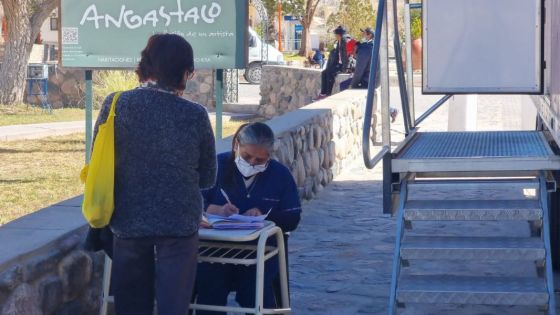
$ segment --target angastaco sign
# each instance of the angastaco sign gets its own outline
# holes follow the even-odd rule
[[[60,12],[61,20],[60,40],[61,46],[61,62],[64,67],[93,68],[134,68],[139,60],[140,53],[151,35],[157,33],[173,33],[183,36],[194,48],[196,69],[215,69],[244,68],[247,60],[247,38],[248,0],[167,0],[149,1],[127,0],[61,0]]]

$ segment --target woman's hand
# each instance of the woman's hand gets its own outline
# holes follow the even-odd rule
[[[239,213],[239,209],[235,206],[232,204],[226,203],[226,204],[222,206],[216,205],[209,205],[208,209],[206,211],[207,213],[217,215],[224,216],[228,216]]]
[[[258,216],[262,215],[262,213],[259,209],[255,208],[253,208],[249,210],[244,213],[243,214],[243,215],[248,216]]]

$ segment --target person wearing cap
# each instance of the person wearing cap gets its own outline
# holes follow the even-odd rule
[[[369,28],[361,29],[363,37],[362,41],[357,45],[356,58],[356,66],[352,80],[351,85],[351,89],[364,89],[368,87],[369,75],[370,74],[371,58],[373,50],[374,33],[372,29],[368,27]],[[376,78],[376,89],[379,85],[379,71]]]
[[[373,52],[375,34],[371,28],[367,27],[366,29],[361,29],[363,37],[362,41],[357,45],[356,58],[356,66],[352,80],[350,85],[352,89],[366,89],[368,88],[371,65],[371,59]],[[375,83],[376,94],[379,95],[378,90],[380,83],[380,64],[378,59],[377,69],[378,69],[376,74]],[[395,121],[399,111],[395,108],[390,106],[390,113],[393,123]],[[376,99],[379,103],[380,97],[376,97]],[[380,103],[376,108],[380,108]]]
[[[338,26],[334,31],[336,37],[336,41],[334,47],[329,56],[327,63],[326,69],[322,71],[321,88],[321,94],[317,98],[317,100],[331,95],[335,80],[337,74],[343,71],[347,68],[348,62],[348,56],[346,48],[346,43],[344,37],[346,33],[346,29],[342,26]]]

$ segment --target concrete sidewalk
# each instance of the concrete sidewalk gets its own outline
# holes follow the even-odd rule
[[[49,123],[39,124],[30,124],[6,126],[0,127],[0,141],[8,141],[30,139],[37,139],[46,137],[66,135],[74,133],[85,133],[85,121],[72,121],[70,122]],[[255,115],[247,114],[238,114],[223,112],[223,121],[252,119]],[[215,112],[208,113],[212,122],[215,120]],[[93,123],[95,124],[95,119]]]
[[[27,139],[35,139],[52,136],[58,136],[81,132],[84,132],[85,128],[85,121],[72,121],[70,122],[49,123],[39,124],[13,125],[0,127],[0,141],[7,141]]]

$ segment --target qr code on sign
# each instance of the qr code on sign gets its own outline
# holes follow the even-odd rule
[[[62,28],[62,43],[65,44],[79,44],[79,30],[78,28],[74,28],[66,27],[67,28]]]

